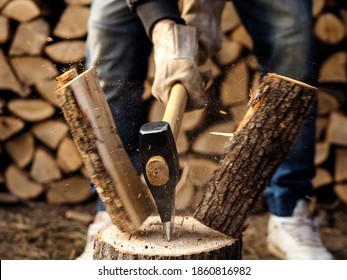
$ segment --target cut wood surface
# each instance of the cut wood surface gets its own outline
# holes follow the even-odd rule
[[[39,94],[42,98],[50,103],[56,107],[60,108],[60,104],[56,94],[55,95],[56,85],[57,83],[55,79],[47,79],[49,80],[44,80],[36,82],[35,85],[36,88]]]
[[[90,12],[88,7],[73,5],[68,5],[65,9],[57,25],[53,31],[53,34],[58,37],[64,39],[74,39],[82,37],[87,34],[87,21],[89,16],[89,12]]]
[[[24,88],[21,84],[17,79],[6,58],[2,50],[0,48],[0,78],[1,76],[0,83],[0,90],[10,90],[22,97],[27,97],[30,93],[28,88]]]
[[[93,256],[95,260],[214,260],[241,259],[242,252],[242,244],[241,240],[236,240],[211,229],[205,226],[191,217],[184,217],[180,216],[175,218],[175,226],[172,238],[169,243],[163,239],[161,231],[162,226],[159,217],[155,216],[150,216],[144,223],[139,232],[132,234],[122,232],[115,226],[111,225],[100,231],[95,240],[94,247],[94,254]]]
[[[0,15],[0,44],[4,43],[8,40],[9,36],[9,19]]]
[[[26,56],[24,57],[14,57],[11,59],[11,63],[20,81],[27,86],[31,86],[38,82],[55,77],[59,74],[59,72],[51,61],[43,57]]]
[[[347,81],[347,52],[345,51],[340,51],[333,54],[326,59],[321,66],[319,70],[319,76],[318,81],[322,83],[332,83],[330,82],[346,83]]]
[[[316,99],[316,89],[310,86],[291,79],[273,74],[268,74],[264,79],[259,88],[251,97],[250,108],[232,137],[228,141],[225,147],[224,154],[214,175],[210,181],[193,216],[204,224],[229,236],[236,238],[240,237],[245,228],[245,221],[250,211],[269,182],[272,176],[288,152],[303,123],[311,105]]]
[[[95,67],[77,76],[72,80],[77,70],[73,69],[58,77],[59,86],[57,93],[65,119],[69,125],[71,133],[75,143],[79,150],[90,177],[114,224],[118,226],[121,230],[128,232],[133,232],[137,230],[154,209],[150,196],[148,188],[142,183],[139,177],[136,173],[126,153],[119,137],[106,99],[97,79]]]
[[[34,199],[41,195],[44,191],[43,186],[30,178],[28,174],[14,165],[10,165],[5,171],[5,179],[6,185],[9,191],[14,195],[19,198],[24,199]]]
[[[47,42],[47,39],[50,34],[50,27],[48,22],[41,18],[35,20],[27,23],[21,23],[17,29],[10,48],[9,53],[11,56],[24,55],[41,55],[44,46]]]
[[[52,181],[57,180],[62,178],[62,174],[57,163],[54,158],[52,154],[48,151],[44,149],[40,148],[38,148],[35,152],[35,153],[30,173],[31,177],[35,179],[37,182],[42,183],[48,183]]]
[[[342,21],[335,15],[331,13],[327,13],[323,14],[318,18],[314,28],[315,37],[325,43],[332,44],[336,44],[343,40],[345,36],[345,29]]]
[[[89,180],[81,176],[76,175],[69,178],[48,184],[48,189],[46,195],[48,203],[57,205],[66,204],[77,204],[87,200],[92,194],[90,190],[89,185],[90,184]]]
[[[85,58],[85,41],[83,40],[72,40],[70,41],[63,41],[53,44],[50,45],[45,48],[45,53],[54,61],[63,64],[67,64],[79,61]]]
[[[44,144],[52,149],[56,149],[62,140],[66,135],[67,134],[69,129],[67,124],[61,120],[59,120],[49,119],[49,120],[38,123],[32,126],[32,131],[36,138],[40,140]]]
[[[346,181],[347,181],[347,149],[345,148],[337,148],[335,152],[336,161],[335,163],[335,167],[334,178],[336,182],[340,183]]]
[[[83,166],[83,161],[80,154],[75,145],[72,139],[68,137],[66,137],[61,143],[57,151],[57,162],[62,171],[67,174],[72,173],[76,171]]]
[[[18,167],[23,168],[25,167],[32,161],[34,153],[35,148],[35,144],[34,139],[31,133],[29,132],[25,132],[13,138],[5,143],[5,147],[7,152],[11,157],[17,165]]]
[[[54,107],[47,102],[43,100],[37,99],[32,99],[26,98],[28,99],[13,99],[8,102],[7,107],[12,113],[20,118],[25,121],[31,122],[35,122],[39,121],[44,120],[52,116],[55,112]]]
[[[334,112],[330,115],[329,126],[327,132],[327,140],[331,143],[344,146],[347,146],[347,130],[341,128],[346,128],[347,126],[347,117],[346,115],[339,112]]]
[[[30,21],[41,14],[40,8],[36,5],[35,1],[29,0],[18,0],[14,1],[10,1],[4,8],[1,12],[8,17],[20,22]]]
[[[25,125],[25,123],[21,120],[15,117],[7,116],[0,116],[0,140],[2,141],[6,140],[15,134],[23,129]]]

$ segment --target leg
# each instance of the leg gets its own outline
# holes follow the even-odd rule
[[[262,74],[273,72],[312,84],[314,80],[314,54],[312,28],[311,1],[295,0],[280,1],[262,0],[251,0],[243,1],[233,1],[243,22],[254,41],[254,52],[261,66]],[[315,122],[316,106],[314,106],[299,136],[287,158],[278,169],[265,193],[270,211],[274,214],[280,216],[291,216],[297,201],[311,194],[311,183],[315,170],[314,164]]]
[[[315,173],[314,159],[315,149],[315,120],[317,103],[312,108],[307,119],[287,157],[278,168],[265,192],[268,206],[272,214],[269,220],[267,241],[269,250],[279,258],[292,259],[333,259],[332,255],[328,252],[321,241],[316,222],[309,214],[307,201],[303,200],[310,196],[312,190],[311,181]],[[242,20],[253,39],[255,47],[254,52],[261,66],[262,74],[273,72],[309,83],[314,85],[314,54],[312,28],[312,18],[311,14],[312,6],[311,0],[285,0],[281,1],[263,0],[235,0],[234,2]]]

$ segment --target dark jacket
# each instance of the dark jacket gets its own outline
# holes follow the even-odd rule
[[[151,33],[152,28],[156,22],[162,19],[169,19],[173,20],[177,23],[184,24],[184,20],[180,17],[180,12],[178,6],[178,0],[126,0],[128,5],[133,11],[137,13],[143,24],[149,37]]]

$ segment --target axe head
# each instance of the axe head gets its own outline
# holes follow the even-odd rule
[[[172,234],[175,206],[175,189],[179,179],[179,166],[177,149],[175,142],[169,123],[164,121],[160,121],[156,122],[150,122],[143,125],[140,130],[140,140],[139,144],[141,163],[144,177],[154,199],[160,217],[162,222],[165,236],[168,241],[171,239],[171,232]]]

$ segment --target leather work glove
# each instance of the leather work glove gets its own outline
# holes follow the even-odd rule
[[[170,22],[166,23],[154,28],[152,35],[152,39],[154,47],[154,60],[156,68],[152,91],[153,96],[166,105],[168,101],[170,91],[174,84],[178,82],[182,83],[188,93],[188,97],[186,111],[202,108],[206,102],[206,97],[203,88],[203,81],[196,62],[198,47],[197,33],[195,27],[182,25]]]
[[[222,14],[225,4],[225,0],[184,0],[183,3],[182,17],[185,21],[187,25],[191,25],[196,27],[198,32],[200,49],[199,58],[198,60],[199,64],[203,64],[207,58],[213,55],[221,49],[222,42],[221,19]]]

